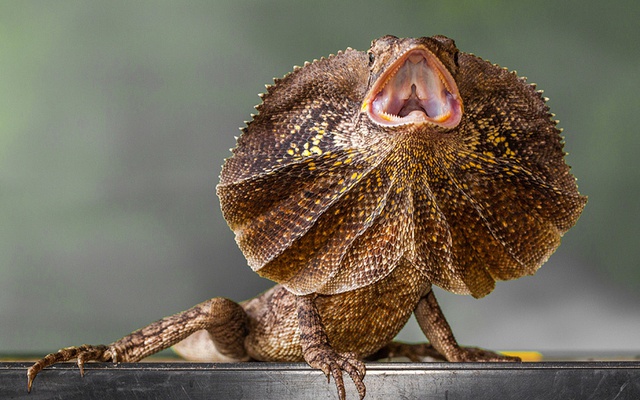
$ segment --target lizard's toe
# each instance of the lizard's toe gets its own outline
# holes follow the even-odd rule
[[[43,358],[35,362],[27,371],[27,389],[30,393],[33,382],[37,374],[45,368],[54,364],[77,359],[77,364],[80,370],[81,375],[84,376],[84,363],[87,361],[108,361],[114,357],[108,346],[102,345],[89,345],[85,344],[83,345],[64,348],[54,353],[50,353]]]
[[[480,348],[474,347],[460,347],[460,352],[458,355],[457,359],[452,361],[473,362],[519,362],[522,360],[518,357],[505,355],[494,352]]]
[[[318,350],[313,358],[309,362],[310,366],[322,370],[329,379],[331,375],[334,379],[338,392],[339,399],[344,400],[346,395],[343,377],[344,371],[348,374],[354,383],[361,399],[365,397],[366,389],[363,380],[366,373],[366,369],[364,363],[358,359],[356,353],[338,353],[329,348],[329,349]]]

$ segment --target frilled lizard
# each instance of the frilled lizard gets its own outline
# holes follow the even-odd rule
[[[257,114],[243,131],[231,156],[224,164],[217,189],[223,213],[252,269],[279,284],[257,297],[239,304],[217,297],[181,313],[165,318],[108,345],[69,347],[44,357],[28,370],[28,389],[39,371],[54,363],[76,359],[81,371],[85,361],[134,362],[175,344],[176,350],[190,359],[217,361],[304,361],[335,379],[340,399],[346,397],[342,375],[346,371],[364,398],[365,359],[392,352],[406,354],[412,359],[428,353],[450,361],[512,361],[516,358],[458,345],[431,290],[433,284],[455,293],[483,297],[492,291],[496,280],[509,280],[534,273],[559,245],[561,236],[576,222],[586,202],[564,160],[563,141],[541,94],[521,77],[470,54],[459,52],[453,41],[443,36],[402,39],[386,36],[374,41],[368,53],[350,49],[299,67],[269,87]],[[430,345],[414,346],[391,342],[413,312]]]

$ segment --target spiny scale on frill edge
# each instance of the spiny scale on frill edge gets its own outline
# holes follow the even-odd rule
[[[560,119],[554,119],[556,116],[556,114],[550,111],[550,107],[546,104],[549,102],[550,98],[543,95],[545,90],[541,89],[537,89],[537,83],[528,83],[543,102],[545,104],[546,110],[547,115],[550,121],[552,121],[555,129],[560,137],[560,144],[562,148],[563,157],[566,157],[569,153],[564,150],[565,143],[565,137],[562,133],[564,132],[564,128],[558,127],[560,123]],[[576,183],[576,192],[579,197],[582,196],[579,192],[579,187]],[[527,78],[522,76],[523,82],[527,83]],[[571,166],[567,164],[569,171],[571,170]],[[577,179],[574,175],[573,180],[577,182]]]
[[[242,134],[246,134],[249,127],[252,124],[263,108],[265,103],[273,93],[277,86],[284,80],[291,77],[300,72],[306,67],[315,63],[331,59],[348,51],[354,51],[350,46],[345,51],[341,50],[334,54],[330,54],[329,56],[318,59],[313,59],[313,61],[305,61],[303,67],[294,65],[293,70],[287,73],[280,78],[276,77],[273,78],[273,84],[265,84],[266,92],[259,93],[258,96],[262,101],[254,106],[258,114],[251,114],[252,119],[248,121],[243,121],[245,126],[240,128]],[[230,157],[225,158],[225,161],[233,156],[237,147],[238,138],[236,138],[236,146],[231,150],[232,154]]]
[[[312,64],[323,61],[331,59],[353,49],[349,47],[345,51],[340,50],[335,54],[331,54],[326,57],[322,57],[319,59],[314,59],[311,61],[305,61],[303,66],[294,65],[292,70],[284,75],[280,78],[276,77],[273,78],[273,84],[266,84],[267,93],[260,93],[259,96],[264,101],[267,96],[271,95],[274,88],[284,80],[295,74],[299,73],[302,69]],[[254,108],[258,109],[263,105],[261,103],[257,105]]]
[[[535,258],[538,261],[531,260],[527,261],[528,267],[520,261],[516,250],[510,248],[511,239],[507,237],[501,226],[498,226],[499,219],[495,219],[490,212],[485,213],[480,211],[485,206],[477,201],[471,201],[468,206],[471,207],[479,207],[478,211],[479,217],[484,219],[483,214],[495,221],[486,226],[489,235],[493,236],[495,244],[503,246],[505,253],[503,258],[511,257],[512,261],[517,262],[520,266],[520,272],[505,270],[507,272],[501,272],[496,268],[496,277],[492,277],[491,284],[484,288],[474,284],[474,290],[469,286],[470,290],[474,296],[481,297],[490,292],[494,285],[495,279],[514,279],[523,275],[533,273],[546,259],[555,249],[556,245],[536,249],[537,252]],[[522,95],[524,99],[533,100],[537,103],[536,110],[536,118],[542,118],[546,119],[546,128],[553,128],[547,133],[551,135],[560,131],[554,126],[558,123],[551,118],[552,114],[549,113],[549,108],[546,104],[547,99],[543,97],[541,91],[536,91],[536,85],[527,83],[525,77],[519,77],[515,71],[510,71],[506,68],[501,67],[478,58],[476,58],[492,66],[497,71],[503,71],[499,76],[504,77],[510,76],[509,80],[510,84],[517,83],[520,88],[528,88],[522,93],[518,90],[519,96]],[[282,95],[287,93],[286,86],[288,82],[298,82],[297,74],[304,70],[304,67],[294,67],[293,71],[287,74],[282,78],[274,79],[274,85],[268,85],[266,94],[259,96],[263,99],[263,103],[257,106],[258,114],[265,112],[270,112],[271,104],[275,105],[279,104],[278,95]],[[531,178],[531,185],[538,186],[543,190],[547,190],[560,195],[564,194],[570,197],[580,196],[569,187],[563,184],[557,186],[554,182],[553,175],[546,176],[534,174]],[[325,62],[331,59],[336,56],[331,56],[303,64],[306,68],[316,63]],[[514,162],[519,166],[513,170],[518,173],[528,169],[515,160]],[[561,148],[556,147],[556,149],[561,151],[562,146],[561,135],[551,141],[554,143],[560,142]],[[242,129],[244,133],[253,131],[249,126],[254,122],[249,122],[246,129]],[[243,143],[243,139],[241,137],[238,143],[238,148],[242,147]],[[583,201],[577,200],[575,209],[582,208],[579,203]],[[481,254],[478,254],[479,261],[483,261]],[[523,176],[523,182],[530,180]],[[262,122],[263,118],[258,117],[257,120]],[[568,167],[566,163],[561,172]],[[340,52],[336,55],[341,55],[347,51]],[[286,109],[279,109],[279,111],[286,112]],[[468,279],[475,279],[472,274]],[[549,225],[557,223],[549,221]],[[548,182],[547,177],[553,178]],[[285,87],[278,87],[278,85],[285,85]],[[568,228],[559,230],[564,232]],[[266,258],[261,261],[270,261]],[[284,283],[278,279],[273,280]],[[227,183],[233,185],[233,181]],[[505,264],[506,267],[513,268],[510,266]],[[270,95],[275,97],[270,99]],[[262,175],[258,171],[257,175]],[[263,263],[261,268],[266,265]],[[525,126],[524,129],[530,129]],[[571,212],[572,216],[575,213]],[[575,223],[575,220],[571,223]],[[534,261],[534,263],[529,262]]]

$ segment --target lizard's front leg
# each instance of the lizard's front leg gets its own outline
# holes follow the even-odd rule
[[[472,347],[462,347],[458,344],[448,323],[445,318],[433,293],[433,291],[429,291],[427,295],[420,299],[414,312],[419,325],[432,346],[436,350],[449,361],[466,362],[484,361],[488,362],[497,361],[520,361],[520,358],[516,357],[503,355],[483,349]]]
[[[244,345],[244,339],[248,332],[248,318],[241,306],[230,300],[223,298],[214,298],[197,305],[183,312],[166,317],[132,333],[109,345],[86,345],[64,348],[55,353],[49,354],[32,365],[27,372],[29,392],[36,376],[41,370],[56,363],[77,359],[81,375],[85,375],[83,366],[86,361],[136,362],[148,356],[172,346],[197,331],[204,329],[208,332],[218,351],[225,356],[239,360],[246,359],[247,355]]]
[[[326,333],[314,300],[315,295],[297,296],[297,313],[300,330],[301,344],[304,358],[311,367],[322,370],[327,377],[333,376],[337,387],[339,398],[343,400],[346,398],[344,383],[342,375],[343,371],[349,374],[355,384],[361,399],[365,396],[365,386],[362,380],[365,375],[365,366],[355,353],[338,353],[332,348]]]

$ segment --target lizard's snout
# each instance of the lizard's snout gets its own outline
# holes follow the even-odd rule
[[[452,76],[436,56],[423,46],[408,51],[398,58],[377,80],[363,103],[363,109],[376,124],[387,126],[396,126],[420,123],[429,123],[448,128],[456,127],[462,118],[462,104],[456,84]]]

